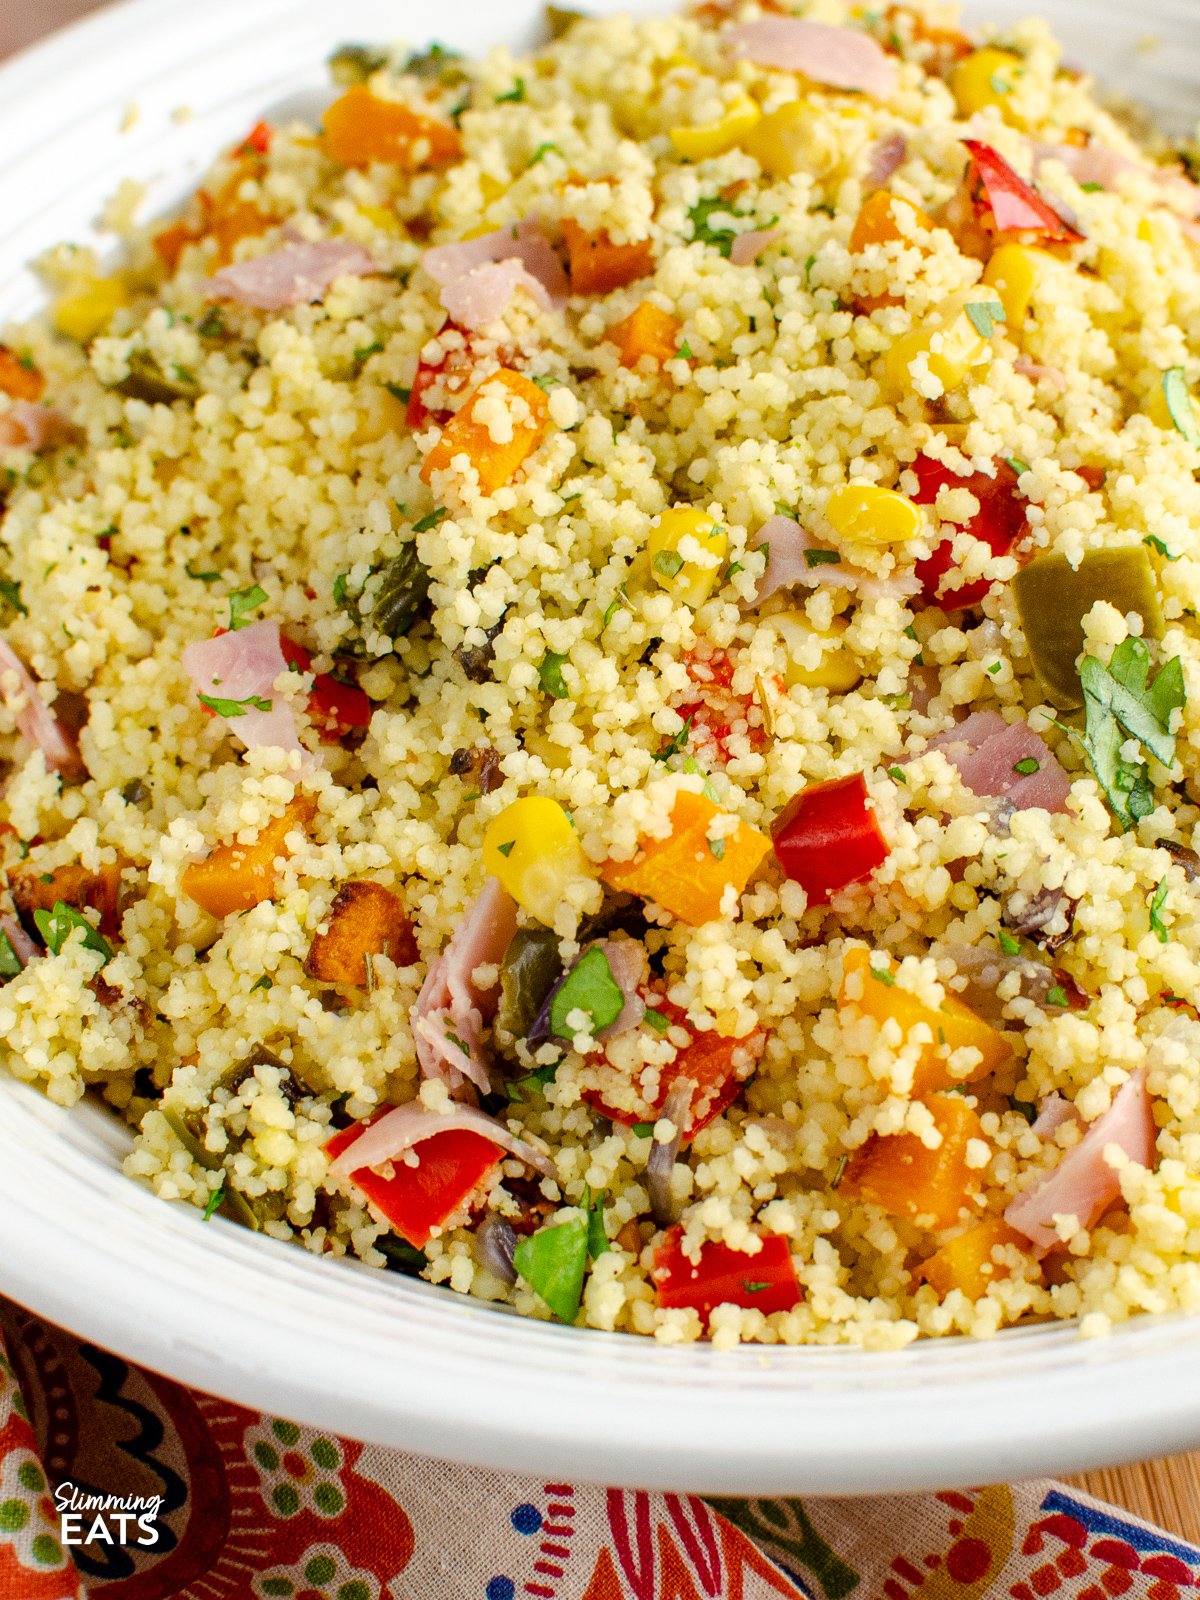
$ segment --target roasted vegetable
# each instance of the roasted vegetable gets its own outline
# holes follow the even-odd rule
[[[489,494],[509,483],[522,464],[540,443],[550,417],[546,394],[524,374],[502,367],[481,382],[446,425],[437,442],[427,456],[421,470],[422,480],[428,484],[434,472],[449,469],[458,457],[465,456],[476,473],[481,493]],[[504,444],[497,444],[488,425],[476,419],[476,410],[485,399],[491,403],[504,393],[510,414],[511,436]]]
[[[347,88],[365,84],[372,75],[387,65],[389,58],[388,52],[380,48],[361,44],[347,43],[336,48],[329,57],[327,63],[333,81],[340,86]]]
[[[558,938],[551,930],[544,928],[526,928],[518,930],[510,943],[501,966],[501,997],[496,1018],[496,1026],[517,1039],[527,1036],[562,968]]]
[[[152,404],[170,405],[177,401],[192,401],[200,394],[199,384],[193,376],[177,365],[173,365],[173,376],[166,375],[153,356],[144,351],[133,351],[128,358],[128,374],[114,386],[123,396]]]
[[[357,881],[341,885],[327,914],[325,931],[315,934],[304,964],[305,973],[319,981],[371,988],[372,981],[371,956],[382,955],[398,967],[412,966],[420,957],[412,925],[400,898],[384,886],[372,881]]]
[[[428,611],[428,597],[431,580],[429,572],[417,555],[415,542],[409,542],[384,568],[377,587],[371,617],[372,626],[393,640],[408,634],[412,628]]]
[[[286,839],[289,832],[306,830],[316,810],[316,801],[308,795],[299,795],[290,802],[281,816],[266,824],[252,845],[235,842],[218,845],[204,858],[189,865],[182,873],[181,891],[217,919],[250,908],[273,896],[278,859],[288,854]]]
[[[736,902],[770,850],[770,839],[717,807],[703,795],[683,789],[676,795],[671,815],[671,833],[665,838],[644,838],[631,861],[609,861],[602,870],[606,882],[615,889],[624,890],[656,902],[684,922],[697,926],[723,916],[726,891],[732,892],[731,914],[736,916]]]
[[[907,1132],[886,1136],[871,1134],[865,1143],[850,1154],[838,1193],[880,1206],[883,1210],[937,1230],[954,1225],[964,1207],[982,1191],[982,1168],[968,1161],[968,1145],[984,1138],[979,1117],[959,1094],[936,1094],[925,1102],[942,1142],[932,1150],[916,1134]]]

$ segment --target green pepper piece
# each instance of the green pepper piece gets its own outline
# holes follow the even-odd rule
[[[225,1089],[232,1095],[237,1093],[259,1065],[268,1065],[281,1070],[283,1074],[279,1086],[281,1092],[290,1105],[294,1106],[312,1090],[273,1052],[260,1044],[241,1061],[226,1069],[217,1082],[216,1087]]]
[[[153,357],[146,352],[134,350],[128,358],[128,375],[114,386],[121,395],[148,403],[169,405],[180,400],[193,400],[199,395],[199,386],[191,376],[167,377]]]
[[[545,928],[519,929],[511,941],[501,966],[501,997],[496,1020],[498,1026],[516,1038],[527,1037],[550,990],[562,971],[557,935]]]
[[[415,52],[408,57],[403,66],[404,73],[450,86],[463,82],[467,76],[461,65],[463,55],[434,42],[425,51]]]
[[[222,1156],[205,1148],[193,1117],[187,1117],[176,1108],[161,1103],[158,1108],[177,1138],[195,1162],[208,1170],[218,1170],[223,1164]]]
[[[272,1193],[252,1198],[248,1197],[226,1182],[222,1201],[218,1209],[218,1214],[255,1232],[262,1231],[265,1222],[281,1220],[286,1212],[287,1200],[282,1194]]]
[[[556,40],[564,36],[576,22],[584,18],[585,13],[572,8],[548,3],[544,8],[545,22],[552,40]]]
[[[383,570],[372,614],[373,625],[393,640],[408,633],[426,610],[431,577],[428,570],[418,558],[414,542],[405,546]]]
[[[349,43],[339,47],[328,57],[327,64],[333,81],[341,87],[348,88],[366,83],[371,76],[387,64],[389,58],[387,50],[360,44]]]
[[[1136,612],[1142,617],[1146,639],[1162,638],[1163,621],[1150,561],[1143,546],[1090,552],[1074,570],[1062,554],[1041,555],[1013,578],[1013,590],[1035,670],[1052,703],[1062,710],[1076,709],[1085,702],[1075,662],[1084,648],[1082,620],[1097,601],[1109,601],[1120,613]]]

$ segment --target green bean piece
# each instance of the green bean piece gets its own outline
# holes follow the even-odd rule
[[[556,40],[564,36],[576,22],[584,18],[585,13],[573,8],[551,4],[547,4],[544,9],[546,25],[552,40]]]
[[[128,374],[114,386],[123,396],[152,404],[168,405],[181,400],[193,400],[199,395],[199,387],[195,379],[178,368],[174,377],[165,375],[156,360],[145,351],[133,351],[128,358]]]
[[[372,621],[375,627],[393,640],[407,634],[426,611],[431,578],[428,570],[419,560],[414,543],[406,545],[383,570],[372,615]]]
[[[337,48],[329,57],[327,63],[333,81],[341,87],[348,88],[366,83],[371,76],[387,64],[389,58],[387,50],[360,44],[347,43]]]
[[[1146,639],[1162,638],[1163,621],[1150,562],[1144,547],[1140,546],[1091,552],[1084,556],[1078,568],[1072,568],[1064,556],[1055,554],[1041,556],[1022,569],[1013,580],[1013,590],[1035,670],[1052,703],[1061,710],[1077,709],[1084,703],[1076,662],[1084,648],[1082,620],[1097,601],[1109,601],[1120,613],[1136,612],[1142,617]]]
[[[221,1155],[208,1150],[204,1145],[194,1117],[185,1115],[176,1108],[161,1103],[158,1108],[177,1138],[195,1162],[208,1170],[216,1171],[223,1166],[223,1159]]]
[[[501,997],[496,1020],[498,1026],[517,1039],[528,1035],[546,997],[562,970],[557,937],[552,931],[544,928],[519,929],[511,941],[501,966]]]

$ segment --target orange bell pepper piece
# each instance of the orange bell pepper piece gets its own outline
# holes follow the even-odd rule
[[[528,456],[536,449],[544,434],[549,418],[548,398],[539,387],[522,374],[502,367],[480,383],[446,425],[439,439],[425,459],[419,476],[429,484],[433,471],[448,469],[456,457],[466,454],[476,472],[481,492],[487,495],[508,484]],[[528,414],[525,418],[514,417],[511,440],[497,444],[485,423],[478,420],[476,414],[482,400],[495,396],[500,388],[507,389],[509,401],[524,401]]]
[[[580,294],[603,294],[628,284],[650,273],[655,265],[650,240],[626,244],[614,244],[606,231],[589,232],[572,219],[564,219],[562,226],[569,257],[569,273],[573,292]]]
[[[931,232],[936,225],[931,217],[921,209],[880,189],[866,199],[855,222],[849,242],[849,249],[852,254],[858,254],[871,245],[899,242],[912,245],[915,241],[902,231],[898,219],[902,208],[908,221],[915,221],[921,229]],[[903,297],[898,295],[855,295],[855,308],[863,315],[883,307],[903,304]]]
[[[771,839],[740,821],[735,832],[710,843],[708,836],[715,818],[728,815],[702,795],[683,789],[676,796],[671,815],[672,832],[665,839],[645,838],[631,861],[607,862],[600,872],[610,887],[653,900],[683,922],[696,926],[720,917],[724,890],[732,884],[739,897],[769,851]]]
[[[461,139],[452,125],[424,115],[399,102],[377,98],[366,85],[355,85],[329,106],[325,113],[322,146],[326,156],[346,167],[361,167],[376,163],[394,164],[409,172],[424,167],[444,165],[457,159],[461,153]]]
[[[943,1139],[937,1149],[929,1150],[915,1134],[906,1132],[888,1136],[873,1134],[848,1159],[839,1192],[877,1205],[889,1213],[917,1221],[936,1230],[954,1225],[963,1206],[982,1191],[982,1171],[966,1165],[967,1142],[984,1137],[979,1117],[960,1095],[935,1095],[925,1102]]]
[[[45,388],[45,377],[32,363],[27,365],[7,345],[0,345],[0,390],[13,398],[33,402],[40,400]]]
[[[943,1299],[954,1289],[959,1289],[971,1300],[979,1299],[993,1283],[1012,1274],[1008,1265],[993,1261],[993,1249],[1014,1244],[1027,1254],[1030,1241],[1009,1226],[1000,1215],[986,1219],[945,1243],[917,1268],[918,1273]]]
[[[183,892],[216,918],[247,910],[274,895],[278,858],[287,856],[286,835],[295,830],[306,830],[316,810],[316,800],[307,794],[293,797],[281,815],[265,825],[251,845],[234,842],[218,845],[204,858],[189,865],[182,874],[181,887]]]
[[[412,965],[420,956],[413,929],[400,898],[383,885],[370,881],[349,882],[339,888],[328,914],[326,930],[314,936],[304,964],[305,973],[319,981],[369,987],[367,955],[382,954],[399,967]]]
[[[644,355],[660,364],[674,357],[679,350],[679,337],[682,325],[679,319],[646,300],[638,305],[630,315],[609,329],[606,337],[619,348],[621,365],[633,369]]]
[[[919,1097],[963,1083],[975,1082],[995,1071],[1012,1053],[1008,1040],[955,997],[947,994],[940,1009],[933,1009],[907,990],[900,988],[891,977],[890,965],[881,958],[860,947],[854,947],[845,953],[839,1006],[854,1005],[881,1025],[893,1019],[906,1037],[920,1023],[929,1028],[930,1040],[924,1044],[914,1070],[913,1095]],[[972,1047],[980,1053],[980,1062],[964,1077],[951,1077],[946,1064],[949,1054],[960,1047]]]

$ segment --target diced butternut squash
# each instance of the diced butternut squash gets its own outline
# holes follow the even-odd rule
[[[0,390],[13,398],[33,402],[39,401],[45,389],[45,378],[33,363],[24,361],[7,346],[0,344]]]
[[[967,1162],[968,1143],[983,1138],[980,1118],[960,1095],[933,1095],[926,1103],[942,1141],[936,1149],[929,1149],[916,1134],[906,1132],[888,1136],[873,1134],[849,1157],[838,1192],[872,1203],[893,1215],[908,1218],[937,1231],[955,1224],[963,1207],[982,1191],[982,1171]]]
[[[382,884],[371,881],[358,881],[341,885],[328,912],[325,930],[315,934],[304,964],[305,973],[319,981],[365,987],[372,986],[367,957],[381,954],[397,966],[411,966],[420,957],[413,928],[400,898]]]
[[[525,375],[503,367],[481,382],[450,420],[422,466],[421,479],[428,484],[434,471],[448,469],[457,457],[466,454],[475,470],[481,491],[487,495],[508,484],[522,464],[541,442],[550,416],[546,394]],[[508,411],[508,424],[492,428],[492,413],[498,405]]]
[[[568,217],[562,224],[564,237],[568,250],[571,287],[574,294],[604,294],[635,281],[651,272],[654,266],[651,242],[647,240],[624,244],[614,244],[606,231],[590,232]]]
[[[648,357],[660,364],[674,357],[678,353],[682,323],[676,317],[662,310],[651,302],[645,300],[630,315],[609,329],[606,337],[619,348],[621,365],[634,369],[642,357]]]
[[[375,163],[393,164],[407,171],[448,164],[461,155],[461,140],[453,125],[424,115],[399,102],[379,98],[365,85],[355,85],[326,109],[321,146],[328,157],[346,167],[363,167]]]
[[[1000,1215],[988,1218],[946,1242],[919,1267],[918,1273],[943,1299],[956,1288],[971,1300],[978,1300],[992,1283],[1011,1275],[1010,1266],[994,1259],[995,1249],[1013,1245],[1028,1253],[1029,1241],[1009,1226]]]
[[[185,248],[196,240],[198,236],[194,228],[184,221],[178,221],[157,232],[152,239],[152,245],[167,272],[173,275],[177,269],[179,261]]]
[[[100,913],[99,930],[109,938],[119,936],[121,923],[120,896],[122,867],[120,863],[107,864],[93,871],[77,863],[68,863],[47,871],[25,863],[9,874],[9,884],[16,910],[31,925],[36,910],[50,911],[59,900],[77,911],[94,910]]]
[[[608,862],[601,872],[609,886],[653,901],[684,922],[697,927],[722,915],[722,898],[731,884],[739,898],[770,849],[770,838],[738,820],[735,831],[724,832],[729,814],[701,795],[683,789],[676,796],[671,815],[672,832],[664,839],[645,838],[631,861]]]
[[[929,1036],[922,1046],[914,1072],[913,1096],[919,1097],[963,1083],[975,1082],[995,1071],[1012,1053],[1008,1040],[955,997],[947,994],[941,1009],[935,1009],[895,982],[890,965],[882,955],[873,955],[862,947],[853,947],[845,954],[839,1005],[854,1005],[882,1026],[893,1020],[908,1043],[915,1028],[922,1025]],[[965,1046],[979,1052],[980,1061],[964,1076],[951,1076],[948,1066],[949,1054]]]
[[[927,248],[920,240],[921,233],[931,233],[935,226],[933,219],[919,207],[879,189],[865,201],[854,224],[849,243],[851,254],[859,254],[870,246],[902,242],[923,249]],[[889,293],[855,295],[855,309],[865,316],[882,307],[903,304],[903,296]]]
[[[289,832],[306,830],[316,810],[316,801],[306,794],[293,797],[281,816],[267,823],[251,845],[234,842],[217,845],[206,858],[189,864],[182,875],[181,890],[211,915],[218,918],[249,909],[274,895],[278,859],[289,854],[286,839]]]

